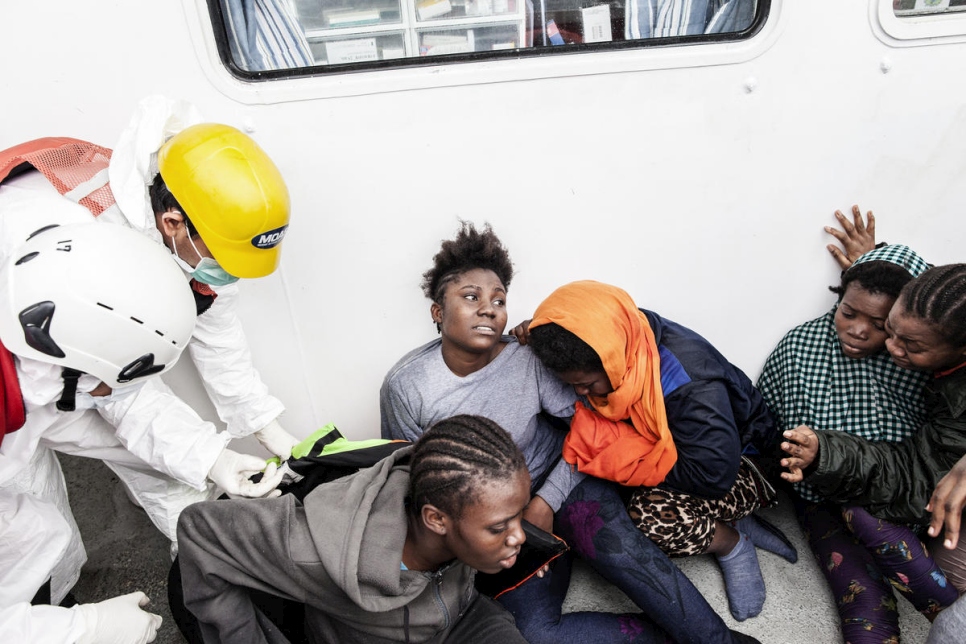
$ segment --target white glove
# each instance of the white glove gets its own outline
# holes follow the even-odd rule
[[[220,454],[208,474],[208,478],[229,494],[250,497],[276,496],[281,493],[274,490],[282,480],[282,473],[277,471],[277,465],[273,463],[268,463],[263,459],[252,455],[242,454],[226,448]],[[250,477],[258,473],[264,473],[259,483],[251,482]]]
[[[151,601],[143,592],[139,591],[92,604],[80,604],[75,608],[82,613],[86,626],[86,630],[77,641],[77,644],[146,644],[154,641],[162,620],[161,616],[142,610]]]
[[[255,432],[255,436],[261,444],[264,447],[271,453],[277,456],[283,461],[287,460],[291,455],[292,449],[301,442],[281,427],[277,420],[273,420],[267,425],[259,431]]]

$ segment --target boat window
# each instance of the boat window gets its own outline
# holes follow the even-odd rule
[[[680,46],[751,38],[766,20],[770,0],[208,0],[222,60],[236,76],[252,81],[297,75],[338,73],[391,67],[449,63],[632,48]]]
[[[896,15],[900,17],[909,17],[918,16],[926,14],[949,13],[960,11],[966,11],[966,0],[893,0],[893,9]]]

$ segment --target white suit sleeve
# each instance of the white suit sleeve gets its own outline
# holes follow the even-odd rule
[[[4,637],[4,641],[35,644],[69,644],[77,641],[86,631],[86,623],[77,607],[69,609],[56,606],[43,605],[33,606],[24,601],[7,607],[0,608],[0,632]]]
[[[214,425],[201,419],[195,411],[177,396],[159,377],[147,379],[140,387],[118,390],[98,404],[98,410],[102,417],[115,427],[117,437],[126,449],[155,469],[200,490],[205,486],[207,475],[215,461],[232,438],[225,433],[219,433]]]
[[[281,401],[271,395],[253,365],[245,334],[237,314],[238,286],[231,285],[217,289],[218,295],[210,309],[198,317],[194,333],[188,347],[190,355],[201,377],[209,397],[214,405],[221,420],[226,423],[228,431],[233,437],[247,436],[263,428],[285,411]]]

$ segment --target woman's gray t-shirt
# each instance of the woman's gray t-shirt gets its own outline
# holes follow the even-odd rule
[[[533,493],[541,496],[555,512],[583,477],[560,457],[565,433],[540,413],[567,420],[574,414],[574,403],[578,399],[572,387],[561,381],[540,362],[528,347],[519,345],[512,336],[504,336],[505,347],[495,359],[485,367],[464,377],[457,376],[446,365],[442,356],[440,339],[436,339],[404,356],[387,374],[380,392],[382,438],[415,440],[435,422],[459,414],[471,414],[489,418],[509,432],[523,453],[533,481],[544,481]]]

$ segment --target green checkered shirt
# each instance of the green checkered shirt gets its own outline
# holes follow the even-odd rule
[[[905,370],[895,365],[886,350],[862,360],[844,356],[834,326],[835,305],[826,315],[796,327],[785,336],[768,358],[757,385],[775,416],[782,431],[804,424],[813,429],[843,431],[873,441],[900,441],[915,433],[925,419],[922,391],[928,374]],[[916,276],[929,267],[920,257],[904,246],[892,245],[866,253],[856,263],[874,259],[888,261],[904,267]],[[806,500],[815,502],[823,500],[806,484],[796,484],[796,488]]]

